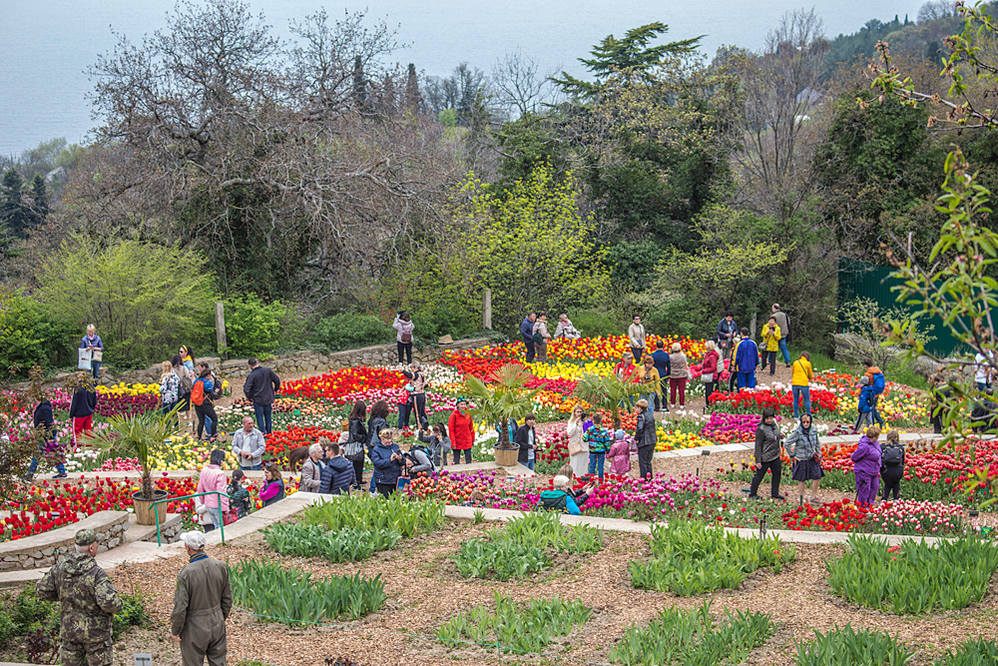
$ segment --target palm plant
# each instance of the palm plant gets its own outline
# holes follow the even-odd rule
[[[109,428],[97,436],[89,438],[91,442],[115,456],[133,457],[137,458],[142,468],[141,493],[142,499],[150,500],[154,499],[149,461],[150,452],[160,445],[177,432],[177,428],[175,415],[177,407],[166,415],[156,409],[145,412],[111,416],[108,420]]]
[[[497,448],[510,448],[508,428],[510,421],[521,418],[530,412],[537,390],[526,390],[525,383],[532,376],[522,365],[508,364],[487,376],[488,383],[470,375],[465,378],[464,389],[475,405],[473,412],[480,422],[500,424]]]
[[[639,394],[657,392],[656,382],[636,382],[632,379],[620,379],[616,375],[604,376],[585,374],[579,380],[573,394],[578,398],[588,403],[595,408],[605,410],[612,415],[614,430],[620,429],[621,423],[619,408],[623,405],[629,403],[632,397]]]

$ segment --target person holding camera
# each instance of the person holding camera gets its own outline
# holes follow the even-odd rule
[[[419,363],[414,362],[409,365],[408,369],[402,372],[407,381],[404,388],[407,395],[405,404],[399,404],[399,427],[404,428],[408,426],[409,415],[415,412],[419,426],[424,430],[428,428],[429,423],[426,411],[426,389],[428,381]]]
[[[411,320],[410,314],[407,311],[399,310],[393,323],[393,327],[396,331],[397,335],[397,341],[398,361],[399,365],[403,365],[403,357],[406,364],[412,364],[412,354],[414,323]]]
[[[398,445],[393,442],[395,433],[391,428],[385,428],[378,433],[379,443],[371,448],[370,456],[374,466],[374,481],[377,492],[386,498],[395,492],[405,461],[405,457]]]

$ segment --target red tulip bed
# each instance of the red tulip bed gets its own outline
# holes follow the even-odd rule
[[[0,541],[15,540],[74,523],[83,518],[104,510],[127,510],[133,505],[131,494],[139,489],[139,479],[111,479],[98,477],[68,481],[45,481],[38,485],[26,487],[17,497],[8,502],[5,508],[11,513],[0,522]],[[197,485],[197,477],[170,478],[163,477],[154,480],[154,487],[167,491],[169,497],[177,497],[194,493]],[[169,513],[181,513],[191,519],[194,515],[194,500],[181,500],[163,505]],[[257,490],[251,482],[243,485],[255,498]]]
[[[102,393],[98,395],[95,414],[105,418],[120,415],[126,415],[134,413],[141,413],[160,407],[160,395],[146,393],[135,395],[123,395]],[[71,405],[72,395],[60,389],[52,391],[51,401],[54,409],[68,411]]]
[[[873,507],[859,505],[847,498],[815,507],[805,505],[783,514],[782,519],[786,529],[845,532],[860,531],[893,534],[923,534],[931,536],[955,535],[965,531],[966,512],[962,506],[937,502],[910,500],[901,500],[879,503]]]

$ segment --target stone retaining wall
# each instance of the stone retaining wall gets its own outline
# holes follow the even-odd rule
[[[162,544],[170,544],[179,541],[180,535],[183,531],[183,521],[181,515],[172,516],[160,526],[160,535]],[[154,530],[151,535],[142,540],[154,543],[157,542],[156,534]]]
[[[0,571],[23,570],[51,566],[56,559],[73,551],[75,544],[75,533],[87,527],[96,531],[100,551],[111,549],[121,544],[129,522],[129,513],[124,511],[100,511],[75,523],[29,537],[0,543]]]

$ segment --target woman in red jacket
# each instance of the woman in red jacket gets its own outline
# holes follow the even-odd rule
[[[448,424],[451,440],[451,448],[453,452],[455,465],[459,464],[460,452],[464,450],[465,464],[471,464],[471,451],[475,438],[473,419],[465,413],[468,407],[467,400],[459,399],[456,404],[456,408],[449,418]]]
[[[705,407],[709,409],[709,397],[716,389],[718,385],[720,365],[719,362],[719,354],[716,349],[716,345],[713,340],[708,340],[705,346],[706,350],[701,367],[701,380],[704,384],[705,396]]]

